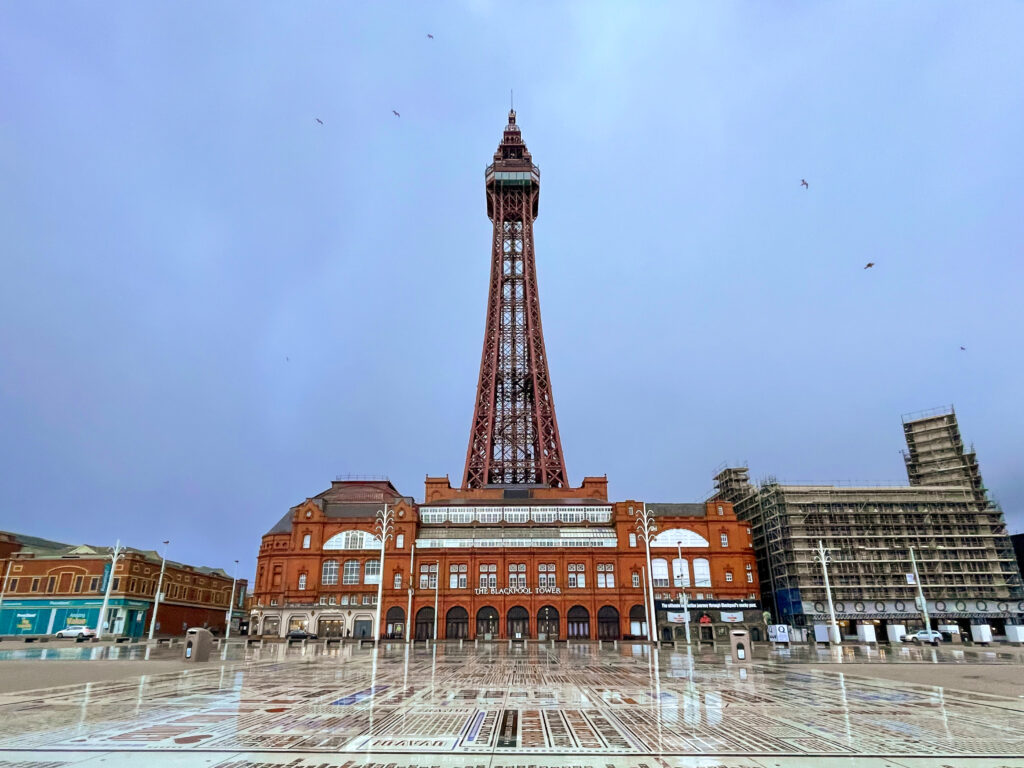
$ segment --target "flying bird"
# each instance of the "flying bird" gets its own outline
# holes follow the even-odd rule
[[[961,345],[960,348],[960,350],[965,351],[966,349],[966,347]]]
[[[428,40],[429,39],[434,39],[434,35],[429,33],[427,35]]]
[[[873,267],[876,264],[873,262],[868,262],[864,268],[865,270]]]
[[[809,188],[809,186],[808,182],[804,179],[802,179],[801,182],[801,186],[803,186],[805,188]]]
[[[396,117],[400,117],[400,113],[398,111],[394,110],[392,110],[394,116],[395,115]]]
[[[322,120],[319,118],[315,118],[316,122],[321,125],[323,125],[324,124]]]

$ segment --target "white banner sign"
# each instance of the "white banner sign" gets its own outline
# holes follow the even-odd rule
[[[788,625],[768,625],[767,630],[768,639],[772,642],[790,642],[789,635],[789,629]]]
[[[723,612],[725,611],[721,612],[720,611],[721,621],[727,623],[739,623],[743,621],[743,612]]]
[[[690,621],[689,612],[667,612],[667,618],[670,623],[687,623]]]
[[[915,577],[913,573],[905,573],[907,584],[910,585],[915,585],[916,583]]]

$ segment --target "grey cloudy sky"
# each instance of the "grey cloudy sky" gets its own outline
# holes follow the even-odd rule
[[[515,3],[478,1],[461,3],[0,3],[0,527],[67,541],[152,547],[169,537],[176,559],[252,571],[260,537],[292,504],[323,490],[338,473],[387,474],[404,493],[420,498],[426,473],[461,479],[483,332],[489,251],[482,176],[505,123],[510,88],[543,185],[536,234],[542,308],[556,404],[570,480],[607,472],[614,498],[700,500],[722,461],[748,461],[753,475],[796,481],[903,481],[901,413],[955,403],[966,441],[975,443],[987,485],[1006,508],[1012,531],[1024,527],[1022,372],[1022,133],[1024,4],[1016,3]]]

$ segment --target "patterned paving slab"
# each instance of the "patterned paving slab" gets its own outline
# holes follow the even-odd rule
[[[1024,766],[1024,708],[1019,701],[770,664],[742,667],[639,646],[604,651],[594,647],[443,647],[427,650],[401,646],[206,669],[111,683],[81,685],[0,696],[0,768],[78,765],[201,765],[221,768],[407,766],[654,766],[890,765],[895,766]]]

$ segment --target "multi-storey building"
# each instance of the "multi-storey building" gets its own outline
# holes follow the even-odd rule
[[[424,503],[418,504],[385,481],[335,481],[329,489],[292,508],[263,538],[253,593],[251,631],[278,636],[299,627],[326,636],[371,637],[379,583],[382,579],[381,636],[398,638],[483,639],[646,639],[650,592],[657,603],[675,601],[683,590],[700,609],[693,617],[709,640],[729,622],[745,622],[760,635],[758,587],[750,528],[736,519],[731,503],[646,504],[657,528],[650,542],[652,582],[648,585],[646,546],[636,524],[645,506],[639,501],[608,502],[606,478],[585,478],[580,488],[490,487],[470,490],[452,489],[447,478],[427,478]],[[386,503],[394,515],[393,538],[388,539],[381,567],[378,515]],[[658,613],[658,638],[671,640],[684,630],[665,610]]]
[[[272,635],[303,627],[323,635],[372,636],[375,620],[382,636],[451,639],[611,639],[682,634],[682,612],[668,609],[683,591],[699,606],[700,634],[707,638],[724,635],[728,624],[748,622],[759,635],[758,587],[749,527],[738,522],[729,502],[644,505],[637,501],[608,502],[607,478],[587,477],[579,488],[568,486],[541,326],[532,223],[538,212],[540,175],[511,112],[500,144],[484,174],[487,213],[493,224],[489,294],[479,378],[462,487],[453,490],[448,478],[427,478],[423,503],[402,495],[387,481],[340,481],[291,509],[263,538],[258,563],[250,630]],[[383,541],[376,521],[386,505],[395,518]],[[661,603],[656,630],[649,633],[648,617]]]
[[[110,634],[137,637],[147,633],[161,568],[161,558],[157,552],[126,548],[111,573],[111,548],[65,544],[13,533],[0,533],[0,635],[28,635],[51,634],[68,626],[81,625],[97,628],[108,581],[111,579],[106,628]],[[160,635],[181,635],[188,627],[201,626],[223,633],[234,578],[220,570],[167,561],[158,611],[156,633]],[[234,586],[233,624],[238,626],[248,582],[239,578]]]
[[[911,552],[912,548],[931,620],[939,624],[958,624],[966,634],[971,623],[986,623],[999,635],[1007,622],[1024,620],[1024,591],[1001,509],[988,498],[973,451],[965,452],[952,408],[903,419],[908,449],[905,456],[910,486],[785,485],[770,477],[756,487],[750,483],[747,467],[726,468],[716,476],[717,498],[734,502],[738,517],[751,525],[757,555],[763,601],[784,622],[799,626],[826,623],[829,619],[822,567],[815,551],[820,541],[828,551],[830,580],[837,620],[846,633],[852,633],[858,623],[917,625],[924,621],[915,601],[916,589]]]

